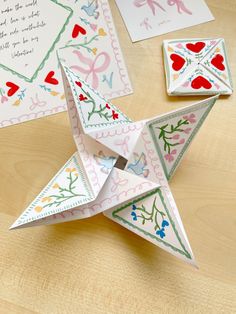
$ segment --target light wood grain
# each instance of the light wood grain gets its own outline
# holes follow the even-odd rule
[[[229,97],[221,97],[212,111],[176,173],[170,184],[200,269],[196,270],[187,265],[101,215],[89,219],[53,226],[33,228],[16,231],[8,231],[9,227],[24,209],[75,150],[66,112],[60,114],[0,130],[0,313],[228,313],[236,313],[236,107],[235,94]],[[135,92],[133,95],[114,100],[114,104],[118,106],[135,121],[177,108],[195,101],[197,97],[181,97],[171,98],[166,95],[161,50],[162,39],[173,38],[221,36],[225,38],[234,81],[236,74],[236,0],[208,0],[207,2],[216,20],[211,22],[137,43],[132,45],[114,1],[110,1],[121,44]]]

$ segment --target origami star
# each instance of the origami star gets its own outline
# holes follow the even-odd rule
[[[109,218],[156,245],[189,263],[195,265],[195,260],[176,205],[169,187],[168,182],[182,159],[183,155],[216,101],[217,95],[181,109],[149,119],[136,122],[133,122],[123,114],[120,110],[110,103],[83,81],[67,66],[63,64],[62,69],[64,85],[73,137],[77,147],[77,151],[65,164],[11,227],[11,229],[52,224],[90,217],[102,212]]]

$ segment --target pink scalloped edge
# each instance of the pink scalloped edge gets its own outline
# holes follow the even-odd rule
[[[135,124],[133,123],[122,126],[112,128],[108,128],[96,133],[95,135],[97,140],[102,138],[113,137],[118,135],[127,134],[136,130],[138,130],[142,129],[145,123],[146,122],[140,122],[140,124]]]
[[[143,131],[141,134],[142,139],[144,143],[146,153],[151,162],[151,165],[158,181],[160,185],[164,186],[165,188],[166,184],[166,179],[163,174],[165,173],[159,169],[161,168],[161,167],[159,159],[157,155],[156,150],[155,152],[151,146],[152,142],[147,131]]]
[[[108,0],[104,1],[101,1],[101,6],[103,14],[109,33],[111,40],[111,44],[116,61],[118,69],[119,69],[120,78],[124,85],[124,90],[118,91],[116,91],[109,93],[104,94],[104,96],[110,98],[108,99],[113,98],[114,95],[122,96],[127,94],[132,93],[132,89],[130,89],[130,82],[127,69],[124,63],[124,59],[118,39],[113,21],[112,15],[108,1]],[[123,68],[120,66],[123,65]],[[128,83],[127,81],[128,78]]]
[[[125,67],[124,60],[119,42],[115,33],[115,27],[113,21],[111,11],[107,0],[104,3],[102,0],[101,5],[102,11],[109,33],[111,41],[111,45],[113,50],[114,56],[116,60],[117,66],[119,70],[120,78],[124,85],[124,90],[118,91],[114,91],[110,93],[105,93],[104,96],[110,99],[114,97],[121,96],[132,93],[132,89],[129,88],[130,84],[127,68]],[[0,128],[9,126],[20,123],[25,122],[46,116],[52,115],[61,112],[66,111],[67,107],[65,103],[62,105],[58,106],[51,109],[48,109],[44,111],[40,111],[35,113],[24,114],[18,117],[11,118],[8,120],[4,120],[0,121]],[[121,64],[124,64],[122,69]],[[124,81],[128,79],[128,82]]]
[[[32,120],[46,116],[54,114],[65,111],[66,109],[66,104],[64,104],[51,109],[49,109],[45,111],[40,111],[36,113],[24,114],[18,117],[15,117],[8,120],[4,120],[0,122],[0,127],[4,127],[20,123]]]

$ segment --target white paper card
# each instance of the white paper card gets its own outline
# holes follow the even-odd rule
[[[116,0],[117,5],[123,18],[131,38],[133,42],[145,39],[195,25],[213,20],[214,18],[206,4],[203,0]]]

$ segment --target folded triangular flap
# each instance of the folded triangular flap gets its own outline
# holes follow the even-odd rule
[[[150,121],[147,125],[152,137],[156,151],[161,161],[167,180],[171,177],[178,166],[184,154],[212,108],[218,96],[215,96],[186,107],[177,110],[163,115]]]
[[[95,197],[87,178],[81,165],[79,157],[76,152],[66,163],[35,199],[15,222],[10,228],[13,229],[22,225],[71,209],[92,201]]]
[[[56,212],[55,214],[41,218],[37,220],[30,220],[24,224],[16,224],[11,228],[22,228],[43,225],[55,224],[69,221],[87,218],[95,215],[104,211],[108,209],[119,205],[131,199],[136,196],[137,197],[153,190],[159,187],[159,185],[148,180],[143,178],[140,178],[118,168],[113,168],[107,180],[98,196],[93,201],[83,205],[74,207],[66,210],[62,212]]]
[[[105,146],[109,148],[114,152],[127,159],[132,151],[134,146],[135,146],[142,129],[145,124],[145,120],[142,121],[134,122],[127,124],[116,126],[111,127],[97,130],[98,131],[91,131],[89,135],[94,139]]]
[[[158,246],[176,256],[193,265],[196,265],[191,249],[188,244],[175,216],[167,197],[165,196],[165,192],[161,187],[148,193],[143,196],[135,197],[129,202],[125,203],[121,206],[104,212],[104,215],[125,227],[135,233]]]
[[[68,80],[74,100],[80,119],[81,124],[85,133],[89,133],[89,131],[99,128],[103,128],[109,126],[117,125],[118,124],[129,123],[130,120],[116,107],[110,103],[105,99],[96,91],[79,77],[70,69],[64,65],[61,65],[62,72],[65,79],[65,76]]]
[[[92,189],[95,195],[97,195],[107,178],[115,163],[117,159],[117,154],[112,151],[108,148],[96,141],[91,137],[83,132],[80,119],[70,85],[66,76],[63,75],[64,88],[67,101],[68,113],[70,119],[71,127],[75,143],[77,147],[79,156],[84,168]]]
[[[189,73],[193,71],[197,64],[197,60],[190,53],[186,55],[186,48],[178,41],[164,41],[163,46],[164,63],[166,76],[167,90],[168,94],[171,94],[175,87],[177,85],[184,80],[184,79]]]
[[[174,95],[193,95],[197,93],[199,95],[203,95],[226,94],[231,93],[231,89],[222,81],[218,78],[211,72],[204,67],[203,65],[199,64],[192,72],[185,76],[184,80],[177,85],[175,87],[172,93]]]
[[[164,40],[164,45],[170,54],[173,53],[177,53],[181,55],[187,55],[192,61],[193,62],[199,63],[216,45],[221,39],[222,38],[192,38],[188,39],[182,39],[168,40]]]
[[[228,92],[227,94],[232,94],[233,90],[233,85],[229,66],[228,61],[227,55],[225,47],[225,43],[224,39],[220,39],[211,51],[201,60],[201,64],[209,71],[218,78],[221,82],[227,86]]]
[[[148,126],[146,124],[143,128],[136,145],[133,150],[128,160],[126,165],[125,170],[138,176],[144,177],[153,182],[160,184],[162,189],[165,191],[165,195],[168,199],[168,203],[170,203],[171,207],[181,229],[186,242],[188,243],[189,250],[192,252],[191,249],[178,209],[173,196],[170,189],[161,161],[156,151],[154,143],[148,130]]]

